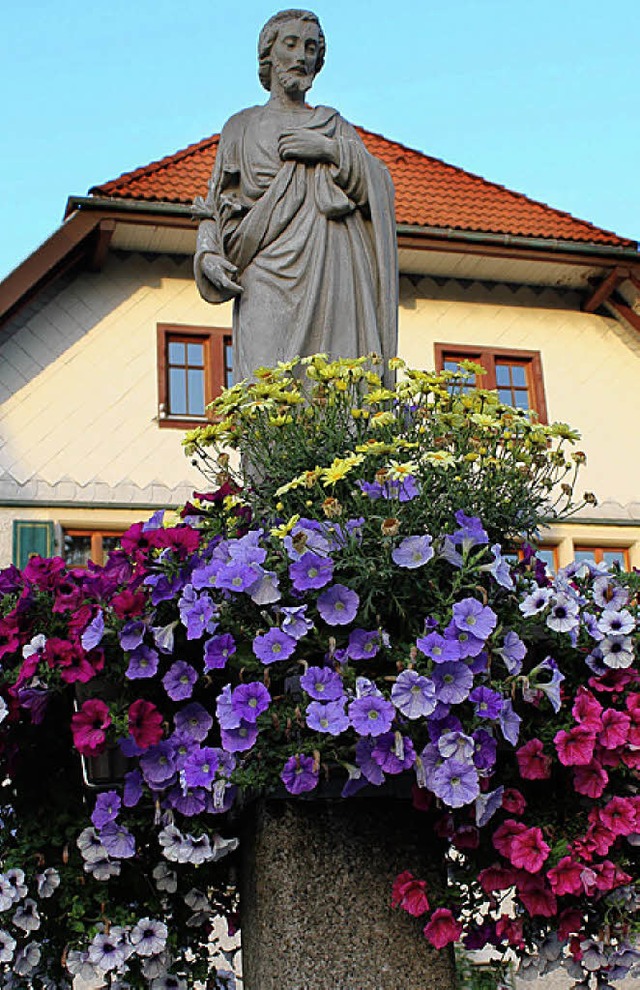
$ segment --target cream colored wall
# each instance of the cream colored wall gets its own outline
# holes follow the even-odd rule
[[[124,261],[112,256],[102,273],[81,275],[64,288],[0,346],[0,497],[8,497],[10,478],[29,497],[87,501],[160,502],[173,494],[179,498],[203,481],[185,457],[179,444],[183,431],[158,427],[157,358],[156,329],[158,322],[230,327],[231,305],[213,307],[203,302],[196,291],[188,259],[179,265],[164,256],[150,263],[137,254]]]
[[[435,342],[540,351],[549,419],[568,422],[580,430],[583,438],[578,446],[587,453],[588,463],[581,475],[580,489],[594,491],[602,505],[589,515],[640,522],[640,465],[635,434],[640,417],[640,336],[623,328],[616,320],[580,312],[578,296],[549,290],[495,288],[492,292],[477,284],[450,283],[440,286],[430,279],[413,280],[401,279],[400,332],[400,352],[410,365],[433,367]]]

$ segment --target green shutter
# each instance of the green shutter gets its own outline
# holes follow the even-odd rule
[[[51,557],[54,553],[54,523],[50,521],[14,520],[13,525],[13,561],[16,566],[23,569],[31,556],[36,555],[44,557]]]

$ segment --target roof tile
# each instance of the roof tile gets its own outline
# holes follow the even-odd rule
[[[362,128],[357,128],[368,150],[382,160],[389,169],[396,187],[396,223],[425,227],[542,238],[634,248],[636,243],[485,179]],[[180,151],[92,188],[90,194],[103,197],[190,204],[196,195],[205,195],[218,145],[219,135],[213,135]]]

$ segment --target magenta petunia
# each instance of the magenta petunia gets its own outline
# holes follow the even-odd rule
[[[112,721],[107,704],[99,699],[90,699],[85,701],[79,711],[73,714],[71,723],[74,745],[81,754],[87,756],[95,756],[103,752],[106,745],[106,733]]]

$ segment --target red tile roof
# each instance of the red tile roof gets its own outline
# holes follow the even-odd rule
[[[357,128],[369,151],[385,162],[392,175],[396,192],[396,219],[399,224],[580,242],[634,248],[635,242],[621,237],[485,179],[364,129]],[[184,204],[190,204],[196,195],[205,195],[220,136],[213,135],[174,154],[92,188],[90,192],[96,196]]]

